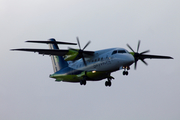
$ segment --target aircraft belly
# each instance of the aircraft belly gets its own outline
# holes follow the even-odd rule
[[[95,71],[97,72],[88,72],[86,73],[88,80],[94,80],[92,81],[100,80],[104,79],[110,76],[110,73],[108,72],[101,72]]]
[[[59,82],[61,81],[68,82],[78,82],[83,78],[81,77],[77,77],[77,75],[67,75],[60,74],[52,76],[49,77],[54,78],[57,80],[54,80]]]
[[[85,78],[87,81],[96,81],[104,79],[110,76],[110,73],[108,72],[102,72],[98,71],[94,72],[90,71],[91,72],[82,72],[81,74],[75,75],[60,74],[56,74],[50,75],[51,78],[55,78],[56,80],[54,81],[61,82],[59,81],[68,82],[79,82]]]

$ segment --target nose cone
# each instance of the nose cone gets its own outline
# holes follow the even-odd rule
[[[130,54],[119,54],[121,55],[117,56],[118,62],[120,66],[129,66],[133,64],[135,60],[134,61],[134,57]]]
[[[126,54],[128,55],[124,56],[124,61],[127,66],[129,66],[135,62],[133,61],[135,61],[133,56],[130,54]]]
[[[134,63],[135,59],[134,58],[130,53],[129,56],[128,61],[130,65]]]

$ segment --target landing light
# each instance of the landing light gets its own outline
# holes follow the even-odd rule
[[[92,71],[92,73],[95,73],[97,71]]]

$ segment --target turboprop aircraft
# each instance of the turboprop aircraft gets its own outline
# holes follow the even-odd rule
[[[47,41],[27,41],[25,42],[36,43],[45,43],[49,45],[50,49],[29,49],[25,48],[19,49],[10,49],[13,50],[17,51],[38,52],[39,54],[46,55],[50,55],[52,60],[53,67],[54,73],[49,76],[50,78],[54,78],[56,80],[54,81],[73,82],[79,82],[81,86],[82,85],[86,85],[86,81],[97,81],[101,80],[106,79],[105,86],[111,86],[111,80],[115,78],[111,76],[111,73],[119,70],[123,70],[123,75],[128,75],[128,70],[130,70],[130,66],[134,63],[134,69],[136,69],[138,60],[141,60],[145,65],[149,65],[145,61],[144,59],[173,59],[173,58],[169,56],[153,55],[149,55],[145,53],[151,52],[149,50],[139,53],[140,41],[138,42],[137,51],[136,53],[132,48],[131,48],[129,44],[127,44],[128,48],[133,51],[129,53],[126,49],[122,48],[112,48],[95,51],[86,51],[85,48],[90,44],[90,40],[85,46],[82,50],[81,48],[78,36],[77,38],[77,44],[76,43],[64,42],[57,41],[53,38],[52,38]],[[58,44],[71,45],[76,45],[78,44],[79,48],[79,49],[70,48],[65,50],[59,49]]]

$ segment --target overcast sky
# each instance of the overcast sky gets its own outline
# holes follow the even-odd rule
[[[116,0],[89,0],[91,1],[80,0],[0,0],[0,38],[1,42],[0,53],[1,57],[0,62],[0,119],[3,120],[85,120],[120,120],[180,120],[180,56],[179,52],[180,40],[180,0]],[[112,82],[112,87],[104,87],[105,80],[94,82],[87,82],[87,86],[81,86],[77,83],[54,82],[54,79],[49,78],[49,74],[53,74],[53,70],[50,57],[39,55],[35,53],[17,52],[9,51],[13,48],[38,48],[47,49],[47,45],[25,43],[26,40],[46,40],[53,37],[60,41],[76,42],[76,36],[79,36],[82,47],[91,39],[91,43],[86,50],[97,50],[114,47],[120,47],[125,48],[130,51],[126,45],[128,43],[136,51],[138,40],[141,40],[140,52],[146,50],[151,49],[151,54],[168,55],[175,58],[172,60],[146,60],[150,65],[146,66],[140,61],[138,62],[137,71],[132,64],[129,76],[123,76],[121,71],[117,71],[111,75],[116,78]],[[59,46],[64,49],[68,46]]]

